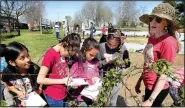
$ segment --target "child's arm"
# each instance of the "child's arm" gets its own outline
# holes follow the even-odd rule
[[[131,63],[130,62],[129,53],[125,45],[123,45],[123,57],[122,55],[123,60],[127,60],[126,59],[129,61],[125,64],[124,65],[123,67],[125,68],[129,68]]]
[[[19,98],[23,98],[27,95],[25,93],[18,90],[13,86],[9,86],[5,83],[4,82],[5,87],[10,91],[18,95],[16,96]]]
[[[43,85],[39,84],[38,90],[37,88],[36,91],[39,95],[40,94],[42,93],[42,89]]]
[[[38,75],[37,79],[37,83],[40,84],[46,85],[57,84],[65,84],[66,85],[72,81],[68,79],[70,78],[68,77],[67,77],[60,79],[55,79],[47,78],[46,75],[48,74],[49,70],[50,69],[45,66],[41,66],[41,68]]]

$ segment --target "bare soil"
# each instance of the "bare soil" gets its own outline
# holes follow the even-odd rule
[[[140,106],[142,101],[142,97],[144,94],[144,85],[142,82],[141,89],[141,93],[139,94],[136,93],[134,87],[135,89],[135,85],[138,80],[139,76],[140,78],[140,73],[129,77],[127,80],[127,82],[125,77],[124,79],[124,83],[126,81],[126,84],[129,90],[129,91],[124,87],[126,86],[123,86],[120,92],[120,94],[117,101],[117,106],[138,106],[138,105],[134,99],[135,98],[138,102]],[[131,64],[132,62],[131,67],[132,67],[137,65],[137,67],[142,67],[143,62],[144,62],[143,58],[143,54],[141,53],[130,53]],[[175,59],[175,63],[174,63],[173,67],[178,69],[179,68],[184,67],[184,55],[182,54],[178,54]],[[163,102],[163,106],[170,106],[172,103],[173,102],[170,96],[168,95],[166,99]],[[138,69],[140,70],[136,70],[134,71],[142,72],[142,69]]]

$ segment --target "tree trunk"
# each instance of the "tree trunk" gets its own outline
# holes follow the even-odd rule
[[[11,33],[10,22],[11,24],[10,19],[10,17],[8,17],[8,30],[6,30],[10,33]]]
[[[18,32],[18,36],[22,35],[21,34],[20,31],[20,27],[18,17],[17,17],[16,21],[17,25],[16,30]]]

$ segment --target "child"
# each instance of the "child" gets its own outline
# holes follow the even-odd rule
[[[0,72],[3,72],[4,68],[6,68],[7,64],[4,57],[4,50],[6,47],[6,45],[4,44],[0,44],[0,63],[1,61],[0,65],[1,63],[0,68]],[[0,78],[1,80],[1,76]]]
[[[76,78],[86,78],[90,85],[94,84],[99,79],[98,59],[97,61],[96,57],[99,51],[99,44],[94,38],[90,38],[90,37],[86,39],[85,39],[82,46],[81,50],[78,56],[79,60],[80,61],[75,62],[72,66],[70,70],[70,73],[71,77]],[[80,94],[83,89],[86,86],[81,86],[76,89],[73,89],[71,94],[70,92],[70,95],[76,99],[78,103],[79,104],[83,102],[84,100],[86,103],[87,104],[91,104],[86,100],[90,100],[89,99],[81,95]]]
[[[2,77],[2,73],[5,68],[6,68],[7,64],[7,63],[4,57],[4,51],[6,47],[6,45],[4,44],[0,44],[0,62],[1,60],[0,69],[0,87],[1,91],[0,100],[5,100],[7,104],[7,106],[13,106],[14,104],[13,96],[9,93],[7,89],[4,85],[4,81],[3,83],[1,79]]]
[[[1,91],[0,100],[3,100],[3,91],[5,87],[4,86],[2,82],[1,83],[2,73],[5,68],[6,68],[7,64],[4,57],[4,50],[6,47],[6,45],[4,44],[0,44],[0,91],[1,89],[0,93]]]
[[[58,24],[58,22],[56,22],[55,25],[56,37],[57,40],[61,39],[60,38],[60,29],[59,31],[60,28]]]
[[[72,33],[63,38],[58,44],[48,50],[47,51],[44,56],[37,80],[38,83],[41,84],[45,85],[44,94],[46,98],[47,102],[50,107],[59,106],[63,107],[64,105],[64,99],[66,98],[67,94],[67,92],[66,85],[70,82],[67,74],[68,70],[67,61],[70,56],[74,56],[77,52],[80,46],[81,39],[80,38],[79,34],[73,33]]]
[[[126,59],[130,60],[129,59],[129,54],[127,49],[124,44],[122,45],[121,39],[121,34],[120,30],[114,29],[113,28],[112,33],[109,33],[107,38],[107,42],[103,43],[100,44],[100,51],[98,55],[99,62],[99,66],[102,79],[104,76],[105,78],[105,72],[109,71],[109,69],[114,68],[118,68],[120,67],[118,67],[111,62],[117,59],[122,60],[120,61],[124,61]],[[116,106],[116,104],[119,93],[121,86],[121,82],[120,84],[116,84],[118,85],[114,87],[112,92],[113,96],[111,97],[110,102],[111,106]],[[121,68],[126,68],[130,67],[130,62],[127,63],[129,64],[123,64]],[[121,55],[120,59],[119,57],[118,59],[120,53]],[[121,45],[123,46],[120,49],[120,45]]]
[[[26,104],[23,104],[23,99],[27,98],[28,94],[34,91],[40,92],[39,89],[40,89],[38,84],[36,82],[36,78],[38,73],[39,67],[39,66],[31,62],[31,58],[30,58],[28,50],[23,44],[16,42],[12,42],[5,48],[4,53],[4,54],[7,64],[8,62],[7,68],[5,68],[3,73],[2,80],[4,83],[5,81],[5,85],[13,96],[14,96],[14,100],[16,104],[16,106],[22,106]]]

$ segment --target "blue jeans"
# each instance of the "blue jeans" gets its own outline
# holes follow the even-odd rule
[[[90,31],[90,37],[93,38],[93,31]]]
[[[60,39],[60,35],[59,32],[56,32],[56,38],[59,39]]]
[[[55,107],[60,106],[61,107],[65,107],[65,104],[63,100],[55,100],[50,97],[47,95],[45,95],[45,97],[49,106],[51,107]]]

